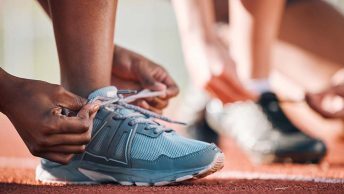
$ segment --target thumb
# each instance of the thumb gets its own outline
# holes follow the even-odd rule
[[[62,98],[62,102],[60,104],[61,106],[70,110],[78,111],[79,110],[87,103],[87,100],[82,97],[79,96],[72,93],[66,90]]]
[[[332,88],[332,89],[335,94],[344,98],[344,84],[340,85],[338,85]]]
[[[77,116],[83,119],[88,119],[94,115],[95,115],[95,114],[98,110],[99,109],[99,105],[96,103],[90,103],[85,105],[84,105],[78,113]]]
[[[148,89],[152,91],[164,91],[163,94],[160,94],[159,97],[164,98],[166,97],[167,93],[166,94],[167,88],[167,86],[166,85],[155,80],[151,80],[147,82],[143,82],[142,86],[144,89]]]
[[[159,91],[166,90],[166,85],[162,83],[157,81],[157,80],[150,76],[146,76],[142,81],[142,85],[145,89],[149,89],[155,91]]]
[[[166,90],[167,87],[165,87],[167,86],[159,82],[156,82],[152,85],[147,86],[147,90],[148,89],[155,91],[161,91]]]

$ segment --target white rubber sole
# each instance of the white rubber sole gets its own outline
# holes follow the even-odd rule
[[[100,175],[101,177],[99,180],[95,179],[92,181],[73,182],[56,180],[56,178],[47,171],[42,168],[39,164],[36,169],[36,180],[43,184],[52,185],[89,185],[93,184],[112,183],[118,183],[122,185],[131,186],[161,186],[168,185],[174,183],[178,183],[193,179],[199,179],[205,177],[218,171],[222,169],[224,165],[224,153],[217,153],[212,163],[202,170],[196,173],[179,177],[174,180],[170,181],[164,181],[151,183],[147,182],[136,182],[122,181],[118,181],[114,178],[110,176],[106,176]],[[87,173],[87,170],[81,169],[82,170]],[[94,176],[94,171],[93,174]]]

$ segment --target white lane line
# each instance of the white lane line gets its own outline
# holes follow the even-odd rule
[[[213,176],[213,178],[226,179],[245,179],[250,180],[254,179],[269,180],[277,180],[298,181],[311,182],[326,183],[344,183],[344,178],[333,178],[317,177],[298,175],[293,175],[281,174],[273,173],[253,172],[233,171],[222,171],[224,172],[219,172]]]

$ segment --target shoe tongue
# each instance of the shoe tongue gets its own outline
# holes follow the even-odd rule
[[[107,86],[109,87],[104,87],[96,90],[94,91],[90,94],[89,93],[88,100],[89,100],[93,99],[98,96],[107,97],[116,97],[117,95],[117,91],[118,91],[116,87],[114,86]]]

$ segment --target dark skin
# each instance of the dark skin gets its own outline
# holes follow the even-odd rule
[[[99,107],[95,104],[90,104],[86,105],[86,100],[76,95],[69,92],[60,86],[40,81],[19,78],[8,74],[0,68],[0,89],[1,93],[0,106],[0,111],[6,115],[11,121],[17,130],[19,134],[32,154],[36,156],[46,158],[50,160],[64,164],[68,162],[74,154],[83,152],[85,148],[85,144],[90,140],[90,131],[93,119]],[[79,111],[78,115],[73,117],[68,117],[62,114],[62,108],[67,108],[71,110]]]
[[[134,103],[144,108],[161,114],[163,109],[167,107],[169,99],[176,96],[179,92],[179,88],[171,77],[163,67],[146,58],[141,55],[118,46],[115,46],[115,50],[114,57],[112,73],[112,84],[120,88],[125,89],[132,89],[136,90],[149,89],[154,91],[158,91],[165,90],[166,92],[165,96],[162,96],[140,100]]]
[[[178,87],[172,78],[167,72],[164,68],[143,56],[122,47],[116,45],[113,53],[113,57],[111,73],[111,85],[115,85],[121,89],[129,89],[140,90],[145,88],[150,89],[155,91],[166,90],[166,95],[164,96],[157,97],[139,100],[135,104],[147,109],[158,113],[162,113],[162,110],[167,107],[169,100],[177,95],[178,95],[179,91]],[[47,0],[37,0],[48,15],[51,19],[51,14],[49,10],[49,4]]]
[[[54,0],[44,1],[39,2],[52,19],[53,23],[61,68],[61,74],[62,86],[51,84],[41,81],[23,79],[8,74],[0,68],[0,111],[7,115],[15,127],[28,148],[33,155],[63,164],[67,164],[75,154],[84,152],[85,146],[90,140],[93,120],[99,107],[97,104],[87,104],[86,96],[94,90],[111,84],[120,84],[124,88],[138,89],[147,88],[154,90],[166,90],[166,95],[161,97],[148,99],[136,103],[157,112],[166,107],[169,98],[177,95],[178,89],[174,82],[163,68],[140,55],[118,47],[119,56],[114,50],[113,40],[114,34],[114,24],[117,1],[108,0],[92,1],[76,0],[72,1],[62,0]],[[64,110],[78,111],[77,115],[66,115]],[[117,60],[112,60],[114,55]],[[69,92],[65,88],[76,93]]]
[[[128,64],[122,57],[115,61],[120,65],[113,64],[114,48],[113,50],[114,23],[117,1],[104,0],[100,3],[96,1],[74,1],[52,0],[43,2],[46,10],[52,18],[61,66],[61,74],[62,86],[47,83],[40,81],[19,78],[8,74],[0,68],[0,88],[1,94],[0,111],[7,115],[15,127],[30,151],[33,155],[63,164],[69,163],[74,154],[82,153],[90,139],[90,135],[92,128],[93,119],[99,107],[97,104],[87,104],[85,97],[93,90],[110,85],[112,67],[120,69],[125,68],[130,69],[130,73],[124,73],[120,79],[130,81],[127,86],[134,86],[130,83],[136,83],[135,89],[146,87],[157,89],[162,88],[164,84],[168,94],[161,98],[162,103],[153,98],[146,101],[159,108],[165,107],[167,99],[178,94],[178,89],[165,70],[154,63],[132,52],[126,52],[130,59]],[[79,113],[72,116],[64,114],[65,108]],[[136,71],[137,80],[129,75]],[[148,71],[137,71],[141,68],[152,70]],[[143,79],[143,76],[149,76],[149,79]],[[65,88],[72,91],[77,94],[70,93]],[[123,87],[127,88],[124,83]]]
[[[0,111],[7,115],[33,155],[64,164],[68,163],[75,154],[83,152],[89,140],[94,116],[99,108],[97,104],[87,104],[84,98],[95,89],[110,85],[113,51],[114,23],[117,1],[111,0],[88,1],[80,0],[48,0],[48,5],[52,18],[60,62],[62,86],[51,84],[45,82],[18,78],[8,74],[0,68],[0,85],[1,96]],[[79,113],[73,116],[67,116],[62,113],[65,108]],[[74,92],[75,94],[68,92],[67,90]]]
[[[113,50],[115,16],[117,4],[117,0],[98,0],[94,1],[76,0],[49,0],[50,10],[50,14],[52,19],[60,64],[61,72],[61,81],[63,86],[70,91],[85,98],[94,90],[110,85],[113,53]]]
[[[75,0],[49,0],[48,3],[54,29],[55,38],[59,57],[61,72],[61,78],[62,86],[68,90],[82,97],[86,98],[94,90],[110,85],[111,78],[110,73],[112,64],[115,16],[117,4],[117,0],[99,0],[95,1]],[[88,139],[84,138],[82,142],[84,147],[89,141],[91,132],[90,127],[83,133],[87,134]],[[75,141],[61,138],[60,142],[67,142],[74,145]],[[59,147],[60,152],[64,152],[69,151],[64,147]],[[64,158],[68,162],[71,157],[69,156]],[[72,132],[67,127],[67,132]],[[92,126],[92,122],[90,122],[88,126]],[[48,157],[44,155],[42,157]]]

